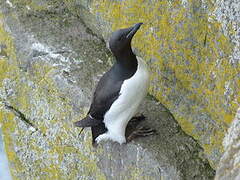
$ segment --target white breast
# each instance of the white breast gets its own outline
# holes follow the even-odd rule
[[[105,125],[108,130],[108,132],[99,136],[95,139],[98,143],[103,140],[111,139],[112,140],[120,143],[121,144],[125,142],[126,142],[125,135],[125,130],[128,122],[135,114],[140,104],[147,93],[149,85],[149,75],[147,67],[144,61],[138,58],[138,68],[134,75],[130,78],[124,81],[121,88],[120,92],[120,96],[118,98],[112,105],[105,115],[104,117],[104,121]]]

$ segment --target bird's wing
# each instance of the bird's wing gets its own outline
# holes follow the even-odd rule
[[[90,108],[87,116],[81,120],[74,123],[76,127],[95,127],[96,130],[98,126],[99,127],[102,126],[104,127],[103,121],[105,113],[107,112],[114,101],[118,98],[121,87],[123,81],[114,79],[114,77],[110,76],[109,72],[108,72],[104,74],[104,75],[100,80],[96,88]],[[98,133],[96,134],[94,135],[98,135]]]
[[[91,106],[89,112],[89,114],[94,118],[103,121],[104,116],[105,114],[109,109],[114,101],[118,98],[121,87],[121,86],[123,82],[122,80],[117,80],[112,77],[109,73],[106,73],[100,80],[96,88]]]

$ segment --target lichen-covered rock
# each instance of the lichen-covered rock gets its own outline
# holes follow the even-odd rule
[[[12,179],[128,179],[213,179],[214,171],[204,156],[203,150],[193,138],[184,133],[169,111],[151,97],[147,98],[141,109],[148,119],[145,123],[157,129],[158,135],[146,138],[138,139],[132,142],[121,146],[115,143],[108,142],[100,145],[96,148],[92,148],[90,131],[86,130],[78,137],[79,129],[73,127],[73,123],[83,117],[88,109],[92,92],[100,75],[107,70],[112,62],[112,57],[105,47],[105,43],[81,22],[79,16],[92,19],[84,10],[80,13],[71,9],[70,5],[76,8],[86,1],[72,2],[67,0],[67,5],[60,1],[27,1],[9,0],[0,2],[0,116],[0,120],[4,137],[4,142],[9,162]]]
[[[234,117],[239,101],[239,93],[240,81],[239,73],[240,65],[239,61],[240,57],[239,26],[239,0],[227,1],[219,0],[215,2],[209,1],[190,0],[174,1],[165,0],[161,1],[149,1],[135,0],[119,1],[107,0],[103,1],[95,0],[65,0],[60,2],[56,1],[23,1],[13,0],[3,4],[19,11],[32,18],[39,18],[48,14],[53,20],[58,18],[59,12],[63,14],[62,21],[68,25],[69,14],[82,19],[87,26],[90,27],[89,31],[102,37],[107,40],[111,31],[116,29],[128,26],[140,21],[144,22],[144,24],[134,40],[133,45],[137,54],[141,55],[148,63],[152,70],[151,75],[152,82],[150,92],[154,96],[168,108],[174,115],[184,131],[199,141],[212,166],[215,167],[220,158],[223,151],[222,145],[222,141],[228,127]],[[36,30],[37,26],[31,28]]]
[[[224,139],[224,143],[223,143],[225,151],[221,159],[217,169],[215,180],[236,180],[240,179],[240,108],[239,108],[235,118],[232,123]]]
[[[227,129],[235,115],[240,99],[239,93],[240,91],[240,32],[239,26],[240,22],[239,13],[240,2],[237,0],[219,0],[215,2],[194,0],[170,1],[169,0],[157,1],[130,0],[122,1],[104,0],[106,1],[93,0],[91,1],[81,1],[77,2],[85,8],[76,6],[75,1],[66,1],[69,8],[75,12],[88,11],[94,18],[90,20],[89,16],[82,16],[89,27],[106,39],[109,37],[109,33],[118,28],[129,26],[138,22],[143,22],[144,24],[134,40],[133,45],[135,49],[148,63],[151,68],[151,82],[150,93],[154,96],[172,112],[183,129],[186,132],[198,140],[204,149],[205,153],[210,161],[212,166],[215,167],[219,160],[223,151],[222,145],[222,141]]]

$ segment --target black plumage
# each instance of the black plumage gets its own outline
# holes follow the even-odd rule
[[[105,133],[107,130],[103,121],[105,113],[109,110],[114,101],[119,97],[122,84],[123,84],[124,80],[128,79],[133,76],[136,71],[138,66],[136,57],[131,48],[131,42],[132,38],[137,31],[140,27],[142,23],[138,23],[132,27],[115,31],[111,36],[109,44],[110,48],[116,59],[116,61],[109,71],[104,74],[99,81],[93,96],[93,99],[88,113],[86,117],[79,121],[75,122],[75,126],[80,127],[91,127],[93,143],[95,143],[95,139],[101,134]]]

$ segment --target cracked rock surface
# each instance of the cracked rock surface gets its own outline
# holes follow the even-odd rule
[[[105,42],[100,39],[85,26],[78,17],[73,15],[65,7],[57,8],[55,12],[28,11],[28,6],[23,10],[13,7],[9,7],[1,1],[0,28],[1,37],[0,41],[1,45],[0,62],[1,67],[0,74],[1,85],[0,90],[0,118],[11,174],[14,179],[136,179],[213,179],[215,173],[204,156],[203,150],[195,140],[184,133],[170,112],[162,105],[150,96],[146,98],[139,111],[147,117],[146,124],[157,129],[158,135],[134,140],[130,143],[121,146],[111,142],[102,143],[96,148],[92,148],[90,130],[86,130],[78,137],[79,129],[74,127],[72,123],[83,117],[87,111],[91,101],[91,95],[100,76],[109,68],[113,61],[113,57],[105,46]]]

